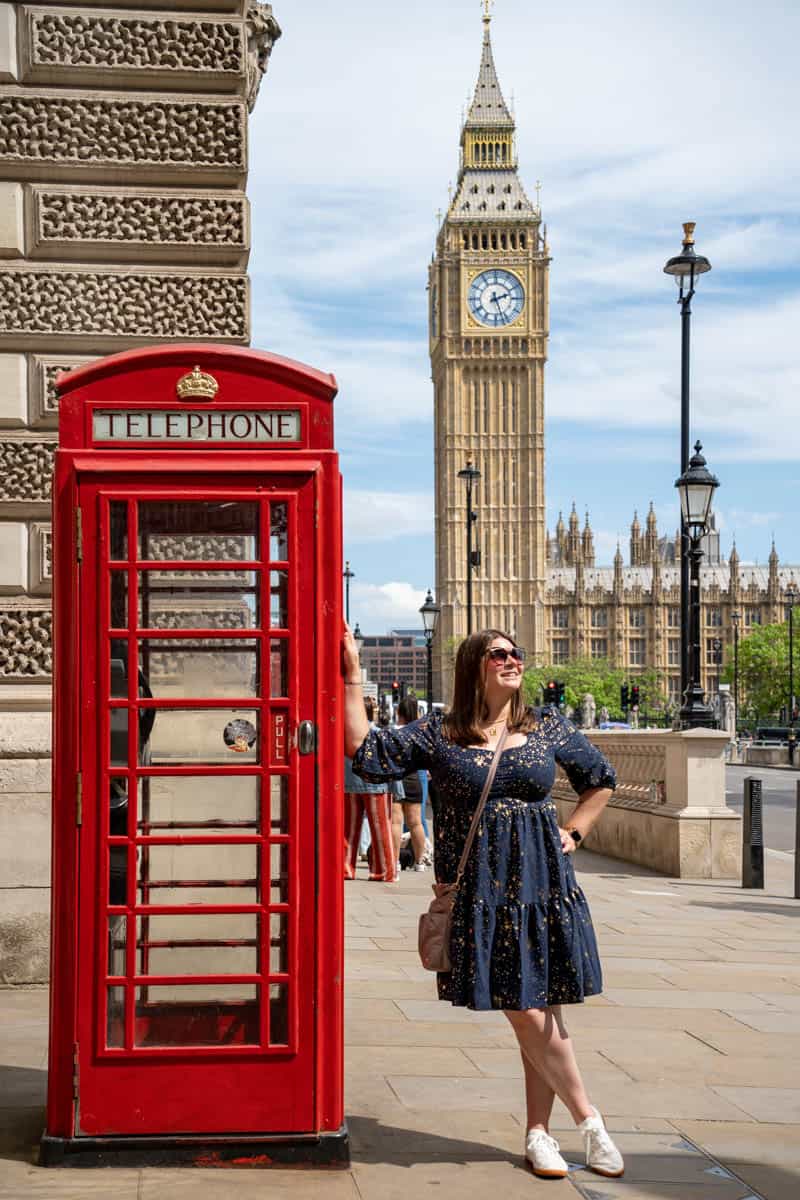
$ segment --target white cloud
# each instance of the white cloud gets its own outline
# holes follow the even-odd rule
[[[420,608],[425,601],[425,590],[415,589],[409,582],[393,581],[377,585],[356,580],[351,584],[351,616],[353,624],[357,622],[364,634],[384,633],[393,628],[421,628]]]
[[[344,534],[346,544],[382,541],[407,536],[430,535],[433,529],[433,496],[428,493],[415,493],[364,491],[345,487],[343,504],[344,514]]]

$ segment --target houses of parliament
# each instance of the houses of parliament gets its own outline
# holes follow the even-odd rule
[[[612,566],[597,566],[588,513],[582,525],[576,508],[549,533],[545,513],[544,373],[549,327],[548,279],[551,256],[540,204],[529,199],[518,173],[514,118],[503,97],[492,53],[490,4],[485,0],[480,68],[474,95],[461,129],[459,178],[438,232],[429,272],[429,335],[434,395],[436,588],[440,612],[437,641],[438,695],[450,694],[452,642],[467,634],[467,497],[461,472],[470,464],[477,471],[472,496],[474,546],[481,560],[472,577],[472,627],[507,629],[539,663],[556,665],[582,656],[608,660],[634,674],[648,666],[662,672],[669,701],[679,703],[681,649],[679,568],[675,535],[660,534],[652,504],[642,524],[634,514],[626,562],[619,545]],[[773,544],[766,567],[741,564],[734,545],[727,559],[721,556],[719,535],[713,527],[704,540],[705,555],[701,569],[701,648],[703,688],[713,697],[736,624],[742,636],[753,626],[784,620],[786,585],[800,580],[800,567],[781,565]]]

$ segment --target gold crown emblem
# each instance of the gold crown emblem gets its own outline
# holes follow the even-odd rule
[[[183,376],[178,382],[176,386],[177,395],[179,399],[190,399],[194,398],[212,400],[216,397],[219,387],[218,381],[211,375],[202,371],[199,366],[195,366],[191,372]]]

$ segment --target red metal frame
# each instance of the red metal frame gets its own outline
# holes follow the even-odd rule
[[[50,1137],[72,1139],[101,1134],[332,1133],[343,1125],[342,1013],[343,929],[341,866],[342,814],[339,643],[341,624],[341,483],[332,441],[333,378],[258,352],[217,347],[180,346],[121,354],[74,372],[61,381],[61,425],[54,486],[54,604],[57,630],[54,712],[53,938],[51,996],[51,1053],[47,1127]],[[137,625],[137,590],[141,575],[165,563],[137,560],[136,499],[241,499],[261,505],[259,560],[235,562],[237,569],[260,571],[260,628],[151,630],[159,643],[219,639],[254,642],[261,659],[261,697],[176,699],[140,697],[137,676],[139,639],[150,635]],[[134,1046],[135,914],[197,913],[255,913],[260,921],[261,960],[259,975],[142,975],[147,985],[255,984],[263,989],[258,1044]],[[209,447],[91,442],[93,408],[175,409],[175,382],[197,363],[220,381],[220,407],[301,411],[301,441],[290,446]],[[127,837],[109,834],[106,777],[127,778],[129,798],[137,794],[137,778],[248,775],[264,780],[259,831],[137,830],[135,803],[129,805]],[[137,767],[138,713],[151,709],[248,709],[261,713],[259,762],[255,765]],[[163,905],[146,891],[136,895],[137,852],[145,863],[149,847],[221,845],[260,846],[260,904]],[[269,503],[290,505],[289,624],[284,631],[269,628]],[[129,643],[128,697],[110,697],[109,657],[111,624],[108,578],[111,570],[127,572],[128,625],[113,636]],[[109,566],[106,517],[109,499],[128,500],[128,560]],[[289,984],[289,1044],[268,1044],[268,993],[271,984]],[[106,1047],[105,988],[110,985],[126,988],[125,1046]],[[268,779],[274,774],[289,776],[290,832],[276,835],[270,827]],[[127,919],[126,976],[107,975],[107,913]],[[269,974],[269,912],[288,914],[288,971]],[[127,905],[108,905],[108,847],[128,849]],[[271,640],[289,640],[289,698],[269,698]],[[268,893],[271,845],[288,846],[289,893],[286,904],[273,904]],[[128,767],[107,763],[111,709],[128,710]],[[299,756],[294,733],[300,720],[314,720],[318,733],[316,755]],[[285,714],[286,766],[269,759],[274,714]],[[83,825],[75,826],[75,779],[80,770],[83,781]],[[83,512],[83,563],[76,565],[75,514]],[[149,950],[163,946],[144,929],[143,970]],[[197,569],[197,562],[169,561],[169,571]],[[233,1026],[217,1013],[218,1031],[228,1036]],[[72,1096],[77,1070],[79,1104]]]

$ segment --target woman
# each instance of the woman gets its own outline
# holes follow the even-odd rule
[[[371,781],[398,778],[415,768],[427,768],[438,788],[436,875],[438,882],[454,882],[458,860],[502,730],[507,728],[507,739],[454,907],[450,973],[437,975],[439,997],[461,1007],[503,1010],[519,1041],[525,1078],[527,1113],[525,1160],[536,1175],[563,1178],[569,1169],[548,1129],[555,1094],[565,1103],[584,1138],[588,1168],[607,1176],[621,1176],[625,1165],[598,1112],[589,1102],[563,1018],[562,1006],[601,992],[601,970],[587,902],[575,879],[571,855],[596,822],[615,787],[615,773],[597,749],[552,706],[539,710],[526,709],[521,691],[524,653],[507,634],[493,629],[473,634],[462,642],[457,654],[452,708],[445,717],[433,714],[398,730],[369,731],[360,697],[358,653],[349,628],[342,647],[345,676],[345,744],[357,774]],[[557,762],[563,767],[580,799],[565,828],[558,827],[551,791]]]
[[[410,834],[410,841],[414,856],[414,870],[419,871],[427,870],[423,860],[426,848],[425,835],[422,818],[423,788],[419,770],[414,770],[403,776],[403,798],[392,797],[392,832],[396,859],[399,864],[400,850],[404,819]],[[397,724],[401,729],[418,718],[418,703],[414,697],[405,697],[399,702],[397,710]]]
[[[353,774],[351,758],[345,757],[345,846],[344,879],[355,879],[360,836],[365,815],[370,829],[370,869],[369,880],[392,883],[397,881],[396,866],[391,827],[389,784],[387,778],[370,784]],[[367,730],[371,727],[374,714],[374,704],[371,698],[362,698],[359,685],[359,705]]]

